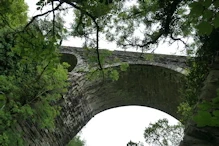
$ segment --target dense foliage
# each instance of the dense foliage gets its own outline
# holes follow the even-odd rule
[[[1,1],[0,10],[1,15],[0,20],[1,25],[0,32],[0,145],[5,146],[20,145],[24,145],[22,137],[22,131],[19,131],[19,126],[25,122],[29,122],[33,123],[40,128],[52,129],[55,125],[55,118],[59,113],[60,107],[56,103],[66,91],[67,83],[67,70],[65,69],[67,65],[62,65],[59,60],[60,56],[57,48],[59,47],[56,40],[52,35],[47,32],[51,31],[45,29],[45,25],[48,25],[49,21],[36,21],[27,28],[23,29],[23,25],[27,23],[27,18],[26,14],[27,8],[23,0],[16,1],[12,0],[7,1]]]
[[[169,125],[168,120],[166,119],[161,119],[163,120],[158,120],[158,121],[152,124],[152,123],[147,127],[146,128],[144,132],[144,136],[145,140],[148,144],[154,144],[160,146],[175,146],[179,145],[179,144],[183,137],[184,128],[183,125],[180,124],[176,125]]]
[[[16,27],[24,25],[27,21],[27,6],[24,2],[24,0],[16,0],[18,1],[10,0],[1,0],[0,3],[0,22],[1,29],[6,27],[8,28],[15,29]]]
[[[145,128],[144,133],[145,142],[150,145],[163,146],[178,146],[181,141],[183,137],[184,127],[181,123],[179,123],[175,125],[170,125],[168,120],[166,119],[161,119],[154,123],[151,123]],[[145,145],[141,142],[137,143],[131,141],[127,143],[127,146],[143,146]]]
[[[80,136],[75,136],[68,144],[67,146],[85,146],[85,141],[83,140],[81,140]]]

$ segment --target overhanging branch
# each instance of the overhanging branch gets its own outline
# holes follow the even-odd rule
[[[24,28],[25,29],[29,27],[29,25],[33,23],[35,19],[38,19],[36,18],[41,17],[55,11],[59,9],[59,8],[63,3],[64,2],[60,2],[54,9],[48,11],[41,14],[39,14],[33,17],[32,18],[26,25]]]
[[[97,54],[98,64],[100,68],[100,70],[104,70],[103,69],[102,65],[100,61],[99,45],[99,26],[96,20],[96,17],[95,17],[91,14],[85,10],[73,3],[68,0],[64,0],[61,2],[64,2],[70,5],[80,11],[84,14],[91,18],[95,25],[96,29],[96,50]]]

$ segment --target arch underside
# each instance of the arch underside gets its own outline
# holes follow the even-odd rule
[[[77,60],[76,56],[72,54],[62,53],[60,58],[60,62],[64,62],[68,63],[69,67],[68,68],[68,72],[72,71],[76,66],[77,64]]]
[[[98,88],[95,93],[91,90],[92,93],[89,94],[89,89],[87,89],[87,95],[92,95],[87,98],[89,104],[92,109],[93,116],[105,110],[116,107],[123,106],[132,105],[136,105],[145,106],[157,109],[169,114],[174,117],[178,119],[180,118],[177,112],[177,107],[182,100],[180,96],[180,91],[183,84],[185,80],[185,76],[175,71],[165,68],[156,66],[144,65],[130,65],[127,71],[123,72],[120,72],[120,76],[118,81],[107,80],[103,83],[98,83],[102,85],[94,85],[90,88]]]
[[[133,65],[129,65],[128,69],[124,72],[120,72],[120,76],[118,81],[113,81],[109,79],[105,79],[103,83],[101,78],[94,80],[88,80],[85,73],[76,72],[72,71],[70,74],[69,81],[71,85],[68,92],[65,96],[61,102],[62,108],[61,115],[57,119],[57,127],[55,133],[54,132],[55,137],[59,137],[56,140],[57,144],[54,144],[54,141],[51,141],[51,144],[56,145],[64,145],[68,143],[92,118],[92,117],[101,112],[113,108],[123,106],[133,105],[137,105],[149,107],[157,109],[162,111],[176,118],[176,119],[180,119],[180,117],[177,113],[177,107],[182,100],[180,97],[180,91],[179,91],[185,82],[185,75],[180,73],[163,67],[147,65],[142,65],[137,64]],[[116,70],[120,67],[115,67]]]

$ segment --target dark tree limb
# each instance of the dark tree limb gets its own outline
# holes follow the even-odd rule
[[[163,32],[161,28],[160,31],[158,35],[151,40],[147,42],[147,40],[144,41],[146,42],[142,44],[138,44],[132,43],[130,40],[129,43],[126,44],[122,44],[123,47],[130,46],[134,47],[135,46],[142,48],[147,47],[152,44],[156,44],[158,40],[163,34]],[[128,41],[127,39],[126,41]]]
[[[170,38],[175,41],[179,41],[183,43],[186,46],[188,46],[182,39],[174,37],[171,29],[171,25],[173,25],[173,22],[179,19],[174,19],[174,14],[182,0],[175,0],[171,2],[168,2],[168,5],[163,3],[162,0],[160,3],[160,7],[163,8],[163,14],[164,14],[161,18],[161,27],[158,33],[155,37],[151,37],[151,39],[149,40],[145,40],[141,42],[143,43],[139,43],[137,44],[132,42],[126,39],[126,41],[129,43],[122,44],[123,47],[127,47],[128,46],[144,48],[150,46],[148,45],[156,44],[158,41],[162,36],[167,37],[169,34],[170,36]]]
[[[97,55],[98,63],[100,70],[104,70],[103,69],[100,59],[99,46],[99,29],[100,29],[98,24],[96,20],[96,17],[95,17],[91,14],[85,10],[73,3],[68,0],[64,0],[61,2],[64,2],[70,5],[80,11],[81,11],[81,13],[86,15],[91,18],[95,25],[96,29],[96,51]]]
[[[170,36],[171,39],[175,41],[179,41],[183,43],[187,48],[188,46],[185,41],[184,41],[180,38],[175,38],[173,35],[173,33],[171,33]]]
[[[53,14],[53,20],[52,23],[53,21],[53,25],[52,32],[54,38],[55,36],[55,11],[52,11],[52,12]],[[54,7],[54,1],[52,1],[52,10],[55,8]]]

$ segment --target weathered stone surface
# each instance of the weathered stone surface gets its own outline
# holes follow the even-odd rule
[[[208,126],[202,127],[198,127],[192,120],[186,125],[185,134],[184,138],[180,145],[181,146],[218,146],[219,144],[219,129],[218,127]],[[217,89],[219,89],[219,68],[217,67],[219,63],[219,62],[215,62],[214,66],[211,69],[205,82],[203,87],[199,98],[200,102],[204,101],[208,101],[210,102],[213,98],[217,97]],[[197,112],[194,112],[194,116],[196,113]],[[209,118],[209,123],[211,122]],[[198,102],[197,105],[199,104]],[[196,108],[195,111],[197,110]]]
[[[182,56],[160,55],[154,54],[152,60],[147,60],[143,57],[145,54],[140,53],[116,51],[112,52],[112,56],[108,58],[109,64],[104,64],[104,67],[114,67],[116,70],[122,62],[126,62],[130,65],[127,71],[124,72],[120,71],[120,76],[118,81],[113,81],[109,79],[105,79],[99,78],[95,80],[91,80],[87,79],[87,75],[89,72],[89,68],[95,64],[91,63],[86,55],[87,53],[92,54],[92,52],[88,52],[81,48],[63,47],[60,52],[65,54],[63,60],[69,62],[72,66],[73,70],[69,72],[69,78],[70,86],[67,93],[59,103],[62,108],[61,114],[57,119],[57,127],[53,132],[38,130],[31,124],[23,123],[21,127],[26,127],[23,129],[30,129],[26,131],[22,130],[26,132],[27,145],[60,146],[66,145],[82,128],[93,116],[105,110],[116,107],[130,105],[140,105],[155,108],[163,111],[171,115],[176,118],[180,118],[177,112],[177,106],[182,100],[180,97],[179,90],[184,84],[187,65],[186,64],[187,57]],[[120,59],[120,63],[113,61],[116,59]],[[74,59],[70,58],[72,54]]]

